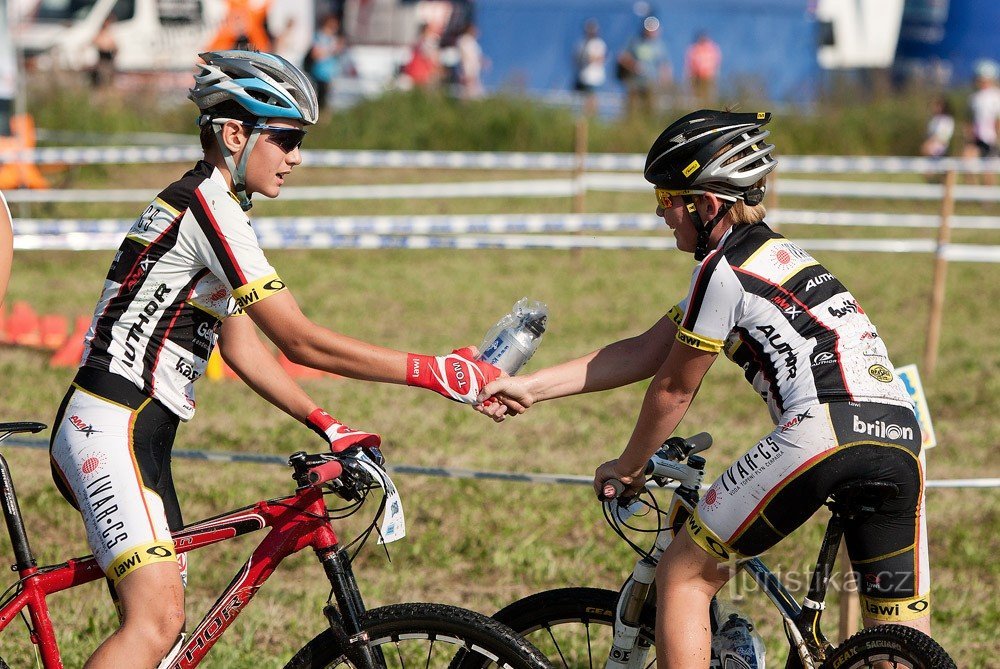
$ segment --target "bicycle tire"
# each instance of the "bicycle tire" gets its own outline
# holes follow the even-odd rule
[[[516,601],[495,613],[493,617],[525,637],[548,658],[552,665],[575,669],[581,667],[604,667],[612,644],[615,615],[619,593],[611,590],[585,587],[572,587],[540,592]],[[654,632],[655,626],[655,609],[647,606],[641,617],[640,637],[642,644],[650,646],[646,667],[655,666]]]
[[[505,669],[551,669],[548,661],[522,637],[497,621],[475,612],[443,604],[408,603],[391,605],[370,610],[362,617],[362,625],[373,647],[380,650],[388,669],[410,666],[463,668],[462,669],[493,667]],[[284,669],[320,669],[343,666],[358,666],[349,657],[352,653],[347,647],[346,637],[327,628],[296,653]],[[409,657],[419,658],[419,663],[405,661]]]
[[[943,648],[927,635],[913,628],[900,625],[886,624],[865,629],[857,633],[835,649],[822,665],[820,669],[861,669],[874,666],[878,662],[887,662],[901,669],[956,669],[956,664]]]

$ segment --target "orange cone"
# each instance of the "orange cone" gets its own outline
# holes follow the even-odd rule
[[[28,303],[23,301],[18,301],[13,304],[12,310],[7,322],[7,340],[15,345],[24,346],[39,346],[41,342],[40,326],[39,317]]]
[[[69,333],[68,319],[64,316],[60,315],[48,315],[40,317],[40,344],[42,348],[53,350],[57,350],[65,341]]]
[[[50,187],[33,162],[24,162],[19,158],[9,158],[4,154],[17,152],[34,148],[36,143],[34,122],[30,115],[23,114],[11,117],[10,124],[12,135],[8,137],[0,137],[0,190],[20,188],[44,189]]]
[[[80,316],[76,319],[73,332],[66,338],[50,359],[49,366],[55,368],[70,368],[78,366],[81,361],[84,349],[84,340],[90,325],[91,320],[90,316]]]

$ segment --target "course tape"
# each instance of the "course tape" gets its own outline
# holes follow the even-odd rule
[[[391,235],[369,234],[345,235],[320,232],[302,233],[282,231],[258,231],[258,237],[261,247],[271,249],[444,249],[466,250],[489,249],[616,249],[668,250],[676,248],[672,237],[505,234],[470,234],[450,236],[418,235]],[[18,250],[113,250],[120,246],[122,235],[118,232],[74,232],[55,235],[33,234],[15,234],[13,247]],[[933,240],[891,239],[801,239],[796,242],[806,250],[887,253],[934,253],[937,247]],[[974,262],[1000,262],[1000,246],[951,244],[942,246],[939,255],[946,260]]]
[[[569,197],[585,191],[650,192],[651,186],[636,174],[590,173],[575,179],[564,178],[392,184],[305,186],[288,186],[281,189],[282,201],[357,200],[517,197]],[[943,186],[937,184],[811,180],[787,178],[778,181],[776,188],[781,196],[810,196],[861,199],[940,201],[944,194]],[[156,195],[156,191],[145,189],[48,189],[44,190],[13,190],[6,195],[9,203],[149,203]],[[960,185],[953,189],[954,200],[989,203],[1000,201],[1000,187]]]
[[[651,214],[500,214],[496,215],[345,216],[273,217],[256,217],[252,223],[258,233],[306,235],[318,233],[346,235],[361,234],[421,234],[530,233],[642,231],[666,231],[662,219]],[[784,225],[817,225],[861,227],[890,227],[935,229],[940,226],[940,217],[935,215],[816,211],[784,209],[775,209],[766,216],[769,223]],[[114,233],[123,236],[133,224],[133,219],[48,219],[24,218],[14,220],[15,235],[49,235]],[[1000,216],[951,216],[949,225],[954,229],[1000,230]]]
[[[303,163],[315,167],[374,168],[502,169],[509,170],[575,170],[580,164],[580,157],[572,153],[388,151],[346,150],[303,150]],[[880,156],[781,156],[778,161],[783,171],[805,173],[939,173],[950,170],[965,173],[1000,172],[1000,158],[933,158]],[[194,162],[202,158],[203,152],[197,145],[171,147],[52,147],[6,151],[1,154],[5,159],[40,164],[124,164]],[[604,170],[642,173],[646,157],[641,154],[602,154],[588,153],[583,158],[583,170]]]
[[[496,480],[512,482],[543,484],[593,485],[593,476],[489,471],[442,467],[426,467],[407,465],[390,465],[386,467],[390,474],[420,475],[446,478],[463,479]],[[211,451],[202,451],[174,449],[171,456],[184,459],[218,462],[264,464],[287,466],[287,456]],[[979,478],[977,479],[946,479],[926,481],[926,488],[1000,488],[1000,478]],[[39,449],[49,448],[46,440],[9,438],[5,443],[15,446]],[[659,487],[651,483],[649,487]]]

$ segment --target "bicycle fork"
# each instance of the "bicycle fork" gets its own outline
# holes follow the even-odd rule
[[[323,611],[334,634],[345,634],[345,644],[351,659],[357,666],[375,669],[385,666],[385,662],[379,650],[372,648],[368,634],[363,628],[361,619],[366,609],[346,551],[336,546],[316,553],[329,580],[336,604],[329,603],[324,607]]]

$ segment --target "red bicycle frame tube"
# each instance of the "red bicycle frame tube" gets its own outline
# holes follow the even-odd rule
[[[178,669],[195,667],[248,603],[284,558],[311,546],[322,559],[336,548],[338,540],[329,521],[321,489],[306,487],[287,497],[265,501],[195,523],[173,534],[177,554],[195,550],[268,527],[272,528],[186,641],[179,654],[170,667]],[[26,607],[32,622],[31,640],[38,646],[44,668],[53,669],[63,667],[46,600],[48,595],[99,579],[104,575],[93,557],[70,559],[64,564],[45,567],[32,567],[20,571],[21,589],[0,611],[0,633]]]

